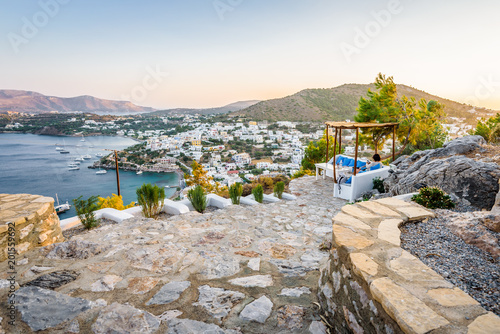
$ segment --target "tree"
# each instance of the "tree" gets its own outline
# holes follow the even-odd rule
[[[392,77],[385,77],[380,72],[375,81],[375,86],[378,91],[374,92],[369,89],[367,93],[368,98],[361,98],[359,102],[358,113],[355,117],[355,122],[389,123],[393,122],[399,124],[396,133],[397,139],[403,144],[398,153],[399,155],[406,147],[410,143],[414,148],[419,149],[419,147],[434,148],[442,145],[447,134],[440,122],[445,117],[444,106],[432,100],[427,103],[426,99],[421,99],[418,104],[418,108],[414,97],[409,98],[403,95],[398,99],[397,92],[397,88]],[[388,136],[392,133],[392,128],[368,128],[362,129],[362,133],[360,137],[360,142],[371,146],[376,152],[383,146]]]
[[[316,142],[310,142],[305,150],[304,158],[301,163],[303,169],[308,170],[315,170],[315,164],[318,163],[325,162],[326,156],[326,129],[322,138]],[[328,145],[329,157],[333,157],[334,140],[333,136],[329,136],[329,141]],[[337,154],[340,154],[339,146],[337,144]]]
[[[483,137],[487,142],[494,143],[500,141],[500,113],[498,113],[494,116],[487,119],[482,118],[480,121],[479,119],[476,129],[470,133],[474,135],[479,135]]]
[[[204,170],[203,166],[195,161],[191,164],[192,170],[192,175],[185,174],[186,184],[187,186],[196,185],[200,185],[205,191],[209,192],[213,191],[214,187],[212,183],[213,177],[208,176],[208,171]]]

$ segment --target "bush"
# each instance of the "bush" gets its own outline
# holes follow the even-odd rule
[[[283,181],[280,181],[275,184],[273,192],[274,192],[275,197],[282,199],[282,195],[284,191],[285,185]]]
[[[99,201],[97,196],[92,196],[85,200],[81,198],[84,196],[81,196],[72,200],[78,216],[83,226],[87,229],[91,229],[100,225],[100,219],[95,219],[95,211],[99,209],[98,202]]]
[[[257,186],[252,189],[252,194],[253,194],[255,199],[258,203],[262,203],[263,201],[263,188],[261,184],[258,184]]]
[[[229,187],[229,196],[233,204],[239,205],[240,203],[241,196],[243,192],[243,187],[241,183],[235,183]]]
[[[136,203],[132,202],[126,206],[124,206],[123,201],[123,199],[121,195],[119,196],[115,194],[112,194],[112,197],[105,197],[107,198],[99,197],[99,199],[98,197],[99,203],[98,202],[99,209],[108,208],[113,208],[119,210],[123,210],[134,206],[135,204]]]
[[[164,204],[165,194],[164,188],[161,188],[156,185],[144,184],[136,190],[138,204],[142,206],[142,211],[145,217],[150,218],[157,218]]]
[[[208,201],[206,194],[202,186],[198,185],[194,188],[189,190],[188,193],[188,198],[195,209],[197,211],[201,213],[205,211]]]
[[[385,189],[383,184],[383,180],[379,177],[377,177],[373,179],[373,189],[375,189],[379,191],[379,193],[385,193]]]
[[[412,196],[411,200],[427,208],[434,209],[440,208],[441,209],[449,209],[455,207],[455,203],[451,200],[450,196],[445,193],[444,191],[437,187],[425,187],[420,189],[419,194]]]

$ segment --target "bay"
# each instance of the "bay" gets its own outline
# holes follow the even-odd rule
[[[108,170],[107,174],[97,175],[95,170],[87,167],[100,158],[95,155],[101,153],[106,155],[112,153],[104,149],[121,150],[137,143],[134,139],[111,136],[75,137],[48,136],[28,134],[0,134],[0,193],[25,193],[48,196],[55,198],[57,193],[61,205],[67,201],[71,204],[73,199],[81,195],[85,198],[94,195],[105,197],[117,192],[116,171]],[[160,187],[170,186],[174,188],[164,188],[167,198],[173,195],[175,188],[179,183],[179,176],[175,173],[152,173],[144,172],[141,176],[133,172],[119,170],[121,193],[126,204],[136,200],[135,190],[144,183],[156,184]],[[70,171],[68,166],[75,158],[88,154],[93,158],[80,162],[80,170]],[[77,215],[73,206],[71,210],[59,215],[62,219]],[[56,151],[56,147],[60,147],[70,152],[69,154],[62,154]]]

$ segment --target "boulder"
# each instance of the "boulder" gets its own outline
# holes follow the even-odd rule
[[[456,139],[448,143],[444,147],[432,150],[420,151],[407,158],[395,160],[394,164],[397,168],[384,181],[384,186],[392,196],[414,192],[424,186],[437,186],[464,204],[473,206],[480,209],[490,209],[495,202],[495,196],[499,189],[498,181],[500,177],[500,167],[495,163],[490,163],[474,160],[463,155],[471,152],[484,150],[480,145],[485,143],[483,138],[479,136],[469,136]]]
[[[142,333],[147,334],[156,332],[161,323],[159,319],[148,312],[137,309],[129,305],[124,305],[117,303],[113,303],[112,305],[108,306],[101,310],[98,317],[92,326],[92,330],[94,334],[117,333]]]

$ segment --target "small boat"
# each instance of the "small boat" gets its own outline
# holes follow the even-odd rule
[[[163,186],[166,188],[170,188],[170,185],[165,185],[167,186]]]
[[[84,142],[85,142],[85,139],[83,135],[82,134],[82,139],[79,141]]]
[[[70,163],[69,165],[68,163],[68,167],[72,168],[77,167],[78,167],[78,164],[74,163]]]
[[[58,151],[62,154],[67,154],[71,153],[68,151],[63,149],[63,150]]]
[[[104,157],[104,154],[102,153],[97,153],[96,156],[99,157]]]
[[[92,158],[91,155],[87,154],[87,155],[82,156],[82,158],[88,160],[86,159],[91,159]]]
[[[58,197],[56,192],[57,205],[58,204],[55,208],[54,208],[57,214],[65,212],[69,210],[70,210],[71,206],[68,202],[67,200],[65,204],[60,205]]]
[[[143,174],[143,171],[139,170],[141,171],[137,171],[136,174],[136,175],[140,175]]]
[[[105,170],[101,170],[101,169],[95,173],[98,175],[106,174],[108,172]]]
[[[56,147],[56,151],[62,151],[65,150],[61,147]]]
[[[81,168],[77,166],[75,167],[71,167],[68,169],[69,171],[78,170]]]
[[[84,161],[83,157],[78,157],[73,160],[75,161]]]

